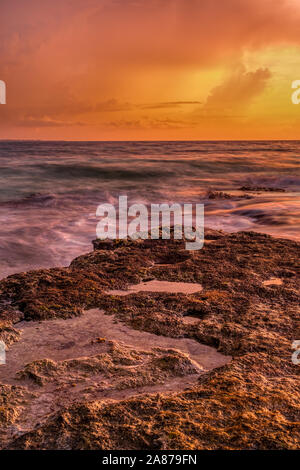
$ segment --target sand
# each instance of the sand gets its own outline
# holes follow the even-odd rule
[[[283,282],[280,278],[272,278],[269,280],[267,280],[263,282],[263,285],[266,286],[280,286],[284,283]]]
[[[231,358],[218,353],[215,349],[188,338],[171,338],[133,329],[118,321],[111,315],[105,315],[101,309],[92,309],[85,312],[83,316],[67,319],[48,320],[41,323],[31,322],[21,322],[16,325],[16,329],[21,332],[21,339],[12,345],[6,354],[6,365],[0,367],[0,377],[2,383],[21,384],[15,378],[15,374],[29,362],[47,358],[56,361],[60,361],[82,356],[89,356],[97,354],[101,351],[101,344],[93,344],[92,341],[101,338],[116,341],[141,350],[156,348],[175,349],[189,355],[192,360],[196,362],[200,369],[210,370],[228,363]],[[201,321],[191,317],[191,321],[195,323]]]
[[[200,374],[228,363],[232,357],[220,354],[214,348],[203,345],[194,340],[186,338],[170,338],[132,329],[117,320],[111,315],[105,315],[104,310],[92,309],[84,312],[82,316],[69,319],[48,320],[43,322],[21,322],[14,326],[20,333],[20,340],[10,346],[6,355],[6,364],[0,366],[0,380],[3,385],[22,386],[26,392],[33,393],[12,430],[15,435],[21,434],[45,419],[53,412],[83,399],[118,400],[142,393],[156,393],[180,391],[196,383]],[[172,369],[174,358],[177,369]]]
[[[154,280],[150,280],[152,281],[142,282],[136,285],[130,285],[127,291],[119,290],[113,290],[106,292],[110,295],[117,295],[121,296],[128,295],[132,293],[145,292],[173,293],[191,294],[202,291],[202,286],[196,283],[174,282]]]

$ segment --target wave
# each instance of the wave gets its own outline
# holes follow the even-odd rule
[[[45,207],[54,206],[57,200],[57,198],[52,194],[33,193],[26,196],[26,197],[15,200],[8,201],[0,203],[0,206],[4,207],[5,206],[17,208],[20,207]]]
[[[258,230],[284,237],[299,238],[300,228],[300,169],[299,164],[300,142],[75,142],[0,142],[0,276],[23,270],[67,264],[75,257],[91,248],[91,241],[95,236],[97,221],[95,214],[97,206],[105,201],[116,205],[119,194],[127,194],[130,204],[135,202],[152,203],[205,203],[206,225],[227,231],[248,230]],[[263,191],[251,192],[251,197],[245,197],[246,191],[239,191],[242,186],[271,188],[275,191]]]

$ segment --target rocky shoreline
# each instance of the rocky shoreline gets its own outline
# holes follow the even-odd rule
[[[8,357],[26,336],[26,325],[37,325],[36,338],[41,337],[51,321],[66,322],[86,317],[88,311],[99,309],[129,330],[175,339],[185,338],[211,348],[231,359],[219,367],[199,371],[189,356],[169,347],[158,349],[147,343],[144,350],[113,338],[96,336],[97,325],[77,331],[90,331],[81,355],[75,346],[80,343],[75,324],[68,329],[68,339],[65,343],[69,356],[62,354],[53,360],[46,356],[22,365],[15,377],[4,380],[1,376],[4,365],[0,366],[0,437],[2,448],[15,449],[298,449],[300,441],[300,419],[299,366],[292,363],[292,342],[300,337],[299,325],[300,311],[300,243],[253,232],[226,233],[206,229],[204,248],[196,253],[184,250],[184,240],[150,240],[113,243],[94,241],[94,251],[75,259],[68,268],[45,269],[12,275],[0,282],[0,337],[8,347]],[[133,292],[126,296],[108,294],[114,290],[126,291],[130,286],[151,280],[201,284],[202,290],[191,294],[162,292]],[[39,419],[34,422],[27,419],[34,411]],[[109,392],[113,384],[114,396]]]

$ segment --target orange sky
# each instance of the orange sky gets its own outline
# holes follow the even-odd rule
[[[291,83],[300,77],[300,0],[0,0],[0,79],[7,83],[7,105],[0,105],[0,138],[89,140],[262,139],[299,139],[300,107],[291,103]]]

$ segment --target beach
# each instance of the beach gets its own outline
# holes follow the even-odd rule
[[[0,142],[0,155],[3,173],[0,209],[1,221],[0,339],[6,346],[6,362],[0,366],[0,440],[2,449],[136,450],[297,449],[299,445],[299,364],[293,360],[293,343],[300,338],[299,326],[300,284],[299,197],[300,181],[297,152],[300,144],[296,142],[118,143],[79,143]],[[126,194],[131,202],[154,203],[203,203],[205,210],[204,248],[194,251],[186,250],[185,240],[95,240],[97,204],[106,202],[115,203],[120,193]],[[272,171],[266,164],[272,153]]]
[[[153,240],[151,246],[145,241],[116,243],[107,247],[107,243],[99,241],[95,250],[72,261],[70,267],[37,270],[13,275],[0,282],[1,325],[0,336],[8,345],[8,367],[3,374],[0,405],[1,439],[3,449],[296,449],[299,443],[299,366],[293,363],[291,346],[299,331],[299,265],[300,243],[253,232],[227,233],[206,229],[207,242],[202,250],[183,255],[184,242],[179,240]],[[178,293],[173,290],[177,283]]]
[[[0,141],[0,224],[0,278],[19,272],[34,269],[69,265],[74,258],[90,250],[91,241],[96,238],[96,226],[100,219],[96,215],[97,206],[108,202],[117,206],[119,197],[126,194],[129,203],[159,204],[166,203],[203,203],[205,210],[205,226],[230,232],[242,230],[252,230],[299,241],[300,225],[300,174],[299,163],[300,143],[296,141],[210,142],[68,142]]]

